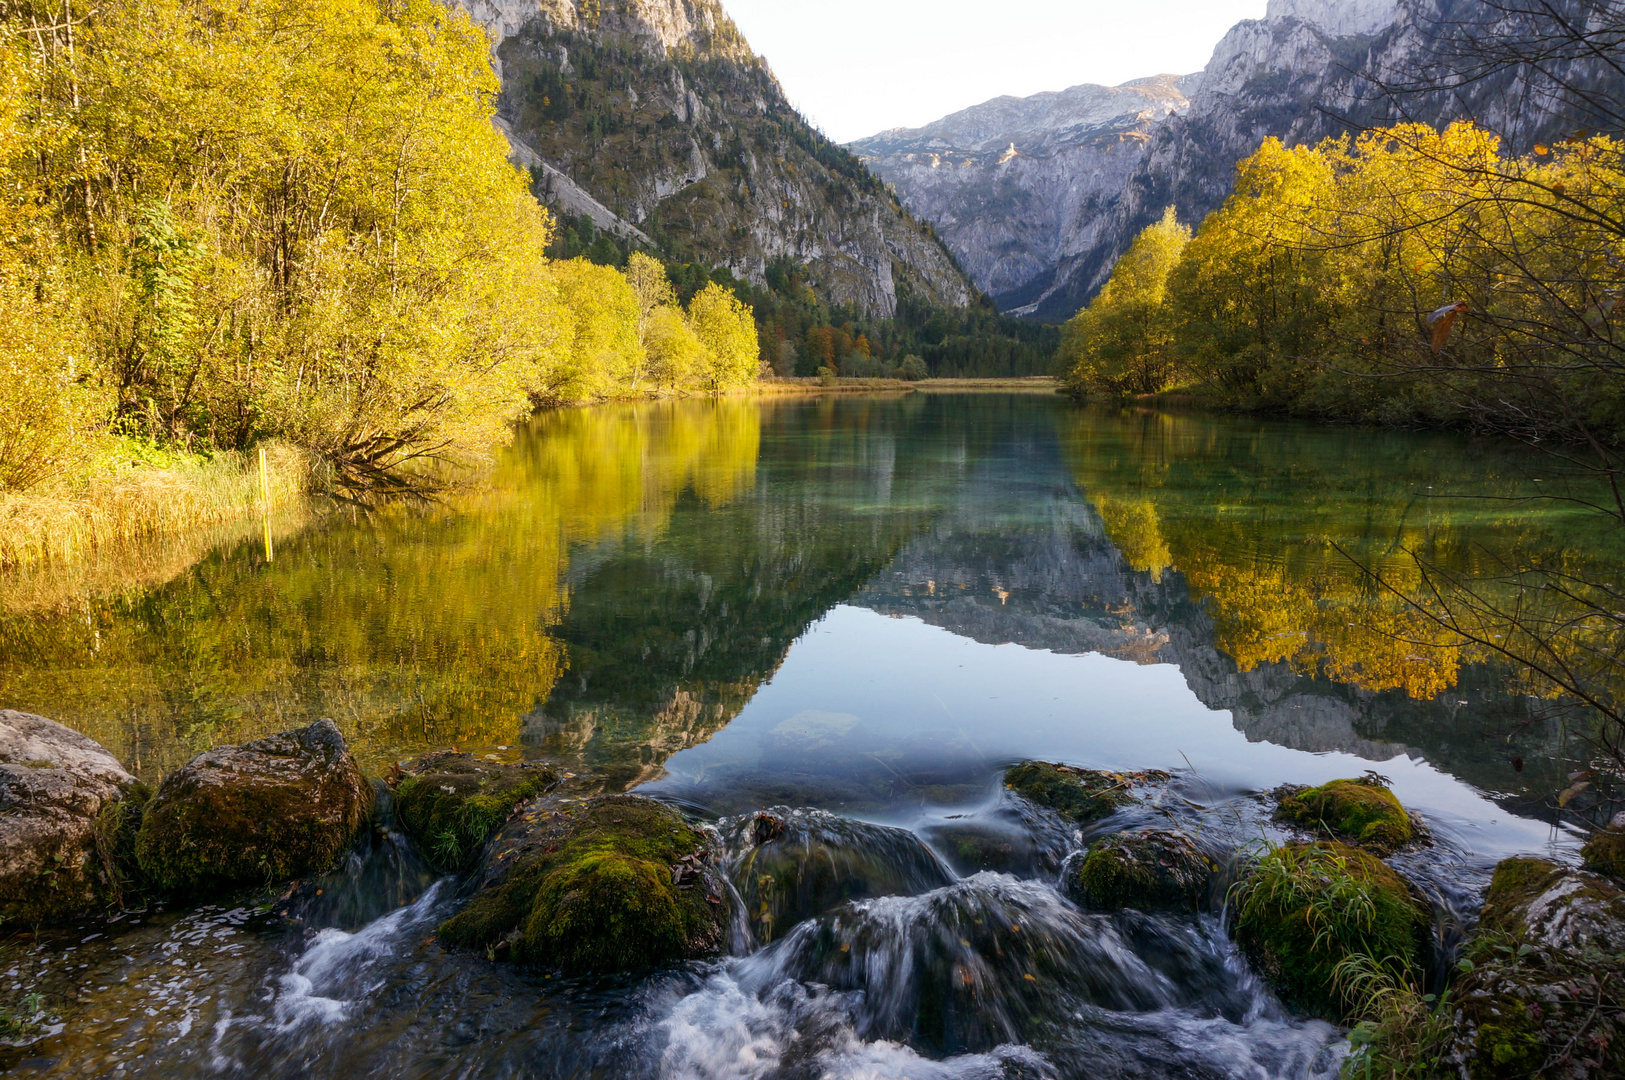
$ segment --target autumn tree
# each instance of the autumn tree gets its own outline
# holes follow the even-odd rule
[[[1190,239],[1190,228],[1179,224],[1171,206],[1160,221],[1143,230],[1117,264],[1107,285],[1091,304],[1067,324],[1060,353],[1068,385],[1077,393],[1102,392],[1112,394],[1155,393],[1165,388],[1174,378],[1171,320],[1165,302],[1168,279]]]

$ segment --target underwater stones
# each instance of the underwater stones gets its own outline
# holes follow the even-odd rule
[[[941,822],[924,825],[919,831],[959,874],[968,875],[984,871],[1029,877],[1058,870],[1060,860],[1043,851],[1027,831],[1002,820],[973,819]],[[1064,847],[1073,848],[1072,839],[1068,834]]]
[[[1335,780],[1316,788],[1281,788],[1278,814],[1283,819],[1361,847],[1380,855],[1389,854],[1413,840],[1417,834],[1413,822],[1392,792],[1374,776],[1357,779]]]
[[[1612,880],[1540,859],[1512,858],[1497,865],[1476,935],[1463,951],[1462,974],[1455,989],[1455,1055],[1475,1080],[1511,1080],[1515,1077],[1613,1077],[1625,1074],[1625,1016],[1615,1004],[1625,983],[1625,892]]]
[[[351,842],[373,808],[374,788],[365,780],[333,721],[324,718],[301,730],[274,735],[238,746],[222,746],[205,752],[165,778],[145,812],[135,847],[142,872],[160,889],[186,891],[283,880],[327,869]]]
[[[1167,774],[1154,772],[1124,774],[1078,768],[1064,764],[1029,761],[1010,767],[1003,776],[1006,787],[1034,803],[1055,811],[1064,817],[1081,824],[1104,817],[1119,808],[1136,801],[1129,791],[1134,782],[1167,778]]]
[[[1361,955],[1402,975],[1417,966],[1430,921],[1429,912],[1397,873],[1369,853],[1336,841],[1310,844],[1290,844],[1271,850],[1237,888],[1235,938],[1288,1003],[1329,1019],[1344,1020],[1354,1004],[1336,976],[1339,963]]]
[[[1586,869],[1625,880],[1625,811],[1615,815],[1608,827],[1594,833],[1582,850],[1582,855]]]
[[[724,885],[708,861],[706,834],[688,825],[676,810],[646,797],[616,794],[580,802],[535,803],[507,824],[486,851],[477,892],[463,910],[440,926],[439,939],[451,947],[484,948],[491,957],[576,971],[614,971],[649,967],[715,953],[724,943],[728,907]]]
[[[147,791],[109,752],[89,738],[46,718],[10,710],[0,710],[0,920],[32,923],[72,917],[118,901],[133,839],[129,823],[136,818]]]
[[[492,835],[507,821],[516,806],[551,788],[558,778],[554,771],[538,763],[508,764],[479,760],[469,753],[443,752],[425,755],[404,769],[392,773],[389,782],[394,792],[397,818],[404,832],[416,841],[429,864],[441,872],[459,872],[469,868]]]
[[[1210,862],[1183,834],[1166,830],[1149,829],[1103,837],[1090,846],[1069,883],[1079,899],[1086,907],[1107,910],[1127,907],[1145,911],[1167,909],[1196,911],[1206,899],[1213,872]]]
[[[769,813],[720,822],[728,857],[724,868],[738,890],[757,939],[764,944],[782,937],[793,925],[852,900],[890,895],[911,895],[947,885],[953,877],[933,852],[910,831],[846,819],[823,810],[775,807]],[[776,830],[762,828],[763,816],[778,822]]]

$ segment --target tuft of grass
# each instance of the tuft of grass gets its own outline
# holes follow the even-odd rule
[[[1268,850],[1249,877],[1237,885],[1236,937],[1286,999],[1327,1018],[1341,1020],[1357,1013],[1365,989],[1349,968],[1338,974],[1351,959],[1364,958],[1398,983],[1408,982],[1419,965],[1420,949],[1429,922],[1427,911],[1416,901],[1403,879],[1371,854],[1334,841],[1309,845],[1293,844]]]
[[[1395,968],[1364,954],[1351,954],[1336,966],[1334,980],[1339,993],[1350,1003],[1351,1016],[1360,1018],[1348,1035],[1353,1050],[1342,1065],[1342,1080],[1440,1080],[1455,1073],[1449,1061],[1454,1037],[1454,1012],[1447,993],[1442,997],[1422,993],[1411,980],[1396,973]]]
[[[144,538],[200,530],[228,523],[267,508],[261,492],[257,460],[235,452],[206,457],[176,454],[131,439],[115,439],[101,454],[88,475],[72,486],[0,493],[0,569],[17,570],[56,564],[76,564]],[[300,501],[310,485],[312,465],[306,453],[284,444],[267,447],[270,510]]]

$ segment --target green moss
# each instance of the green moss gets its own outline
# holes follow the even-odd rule
[[[1272,850],[1238,888],[1236,937],[1285,1000],[1301,1008],[1332,1019],[1343,1020],[1357,1002],[1338,966],[1358,957],[1402,978],[1417,967],[1430,916],[1397,873],[1368,853],[1338,842],[1292,844]]]
[[[123,906],[131,893],[140,889],[145,880],[137,856],[137,840],[144,810],[152,797],[152,791],[146,784],[137,781],[125,789],[118,801],[105,804],[97,816],[93,834],[97,864],[93,872],[97,878],[97,896],[108,906]]]
[[[1122,774],[1078,768],[1062,764],[1038,762],[1024,762],[1007,770],[1004,776],[1005,786],[1036,804],[1049,808],[1078,823],[1093,821],[1135,801],[1129,790],[1133,782],[1165,774],[1136,773]]]
[[[1625,830],[1610,828],[1596,832],[1582,849],[1586,869],[1625,880]]]
[[[153,887],[164,891],[187,892],[287,880],[329,868],[349,845],[370,810],[372,789],[363,783],[367,801],[340,807],[335,821],[325,813],[313,812],[311,791],[299,786],[266,784],[236,786],[216,783],[197,787],[171,799],[163,788],[147,807],[136,838],[135,853],[141,874]]]
[[[570,970],[623,970],[657,965],[711,952],[721,945],[726,905],[698,864],[704,851],[704,835],[689,827],[675,810],[649,799],[635,796],[610,796],[568,808],[537,807],[510,826],[498,840],[489,865],[500,869],[465,909],[440,927],[439,938],[450,946],[485,948],[492,955],[507,953],[517,962],[555,966]]]
[[[505,823],[516,806],[550,788],[557,775],[543,766],[502,764],[478,761],[470,754],[438,755],[424,761],[395,785],[396,814],[403,830],[417,841],[425,857],[436,870],[458,873],[469,868],[492,835]]]
[[[1168,909],[1197,909],[1205,899],[1212,869],[1207,859],[1183,835],[1158,829],[1109,836],[1093,844],[1077,870],[1077,888],[1085,905],[1101,909],[1132,908],[1143,910]]]
[[[1334,780],[1319,787],[1303,790],[1281,798],[1279,812],[1283,819],[1321,831],[1381,854],[1390,853],[1415,839],[1415,828],[1408,814],[1388,788],[1371,780]]]
[[[1480,918],[1481,932],[1492,932],[1507,935],[1516,940],[1521,940],[1527,930],[1522,917],[1523,911],[1530,902],[1547,890],[1564,871],[1558,864],[1544,859],[1514,857],[1502,861],[1495,868]]]

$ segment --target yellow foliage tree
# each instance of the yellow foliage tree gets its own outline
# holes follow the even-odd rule
[[[755,322],[751,309],[739,300],[732,291],[712,282],[694,296],[688,307],[688,322],[705,351],[698,380],[705,389],[714,390],[744,385],[754,380],[758,372],[760,350]]]
[[[1059,356],[1068,384],[1076,393],[1103,392],[1113,394],[1156,393],[1166,388],[1173,379],[1172,320],[1164,302],[1168,279],[1190,240],[1190,229],[1178,223],[1174,208],[1169,206],[1161,220],[1145,229],[1118,262],[1108,283],[1090,305],[1067,323]]]

